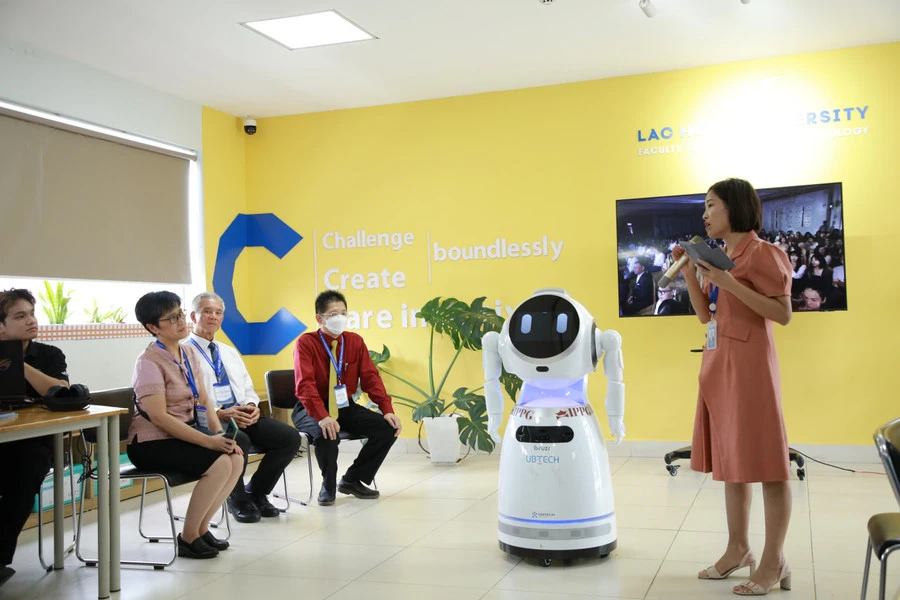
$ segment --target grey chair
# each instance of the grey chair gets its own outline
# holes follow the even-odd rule
[[[872,516],[868,522],[868,541],[862,585],[861,599],[865,600],[871,559],[873,552],[880,563],[879,600],[885,599],[887,570],[886,565],[888,556],[900,547],[900,513],[883,513]],[[900,444],[900,418],[879,427],[874,434],[874,440],[896,500],[900,503]]]
[[[151,543],[166,541],[172,543],[172,556],[167,562],[136,560],[121,560],[121,564],[132,565],[148,565],[159,571],[174,563],[177,556],[177,536],[171,498],[171,488],[199,480],[179,471],[158,472],[141,470],[131,464],[125,463],[120,465],[119,479],[140,479],[142,483],[138,529],[140,535]],[[162,481],[166,496],[166,507],[169,518],[171,535],[147,535],[143,529],[143,518],[147,483],[148,479],[157,479]],[[134,392],[132,388],[126,387],[92,393],[92,403],[99,406],[108,406],[128,409],[119,417],[120,433],[120,442],[128,442],[128,432],[132,416]],[[96,566],[97,558],[84,557],[81,553],[81,528],[83,520],[83,502],[78,521],[75,550],[77,558],[89,566]],[[92,444],[96,443],[96,429],[81,431],[82,439],[87,443]],[[223,504],[220,521],[224,521],[227,534],[224,539],[228,539],[231,533],[228,515]],[[82,498],[86,485],[98,477],[93,470],[82,479]]]

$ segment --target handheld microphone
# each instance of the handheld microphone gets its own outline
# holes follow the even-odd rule
[[[688,262],[689,258],[686,252],[679,260],[674,263],[658,281],[658,287],[661,288],[668,286],[683,266]],[[703,238],[699,236],[695,236],[689,241],[692,243],[696,243],[703,242]]]

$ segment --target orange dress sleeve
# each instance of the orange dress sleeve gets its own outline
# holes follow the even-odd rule
[[[748,277],[756,291],[768,297],[790,296],[792,284],[792,270],[789,258],[779,247],[769,243],[761,244],[751,262],[751,272]]]

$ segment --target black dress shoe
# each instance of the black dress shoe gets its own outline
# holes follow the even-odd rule
[[[249,492],[248,495],[262,517],[269,518],[278,517],[280,514],[280,510],[270,503],[266,495],[261,493]]]
[[[337,490],[342,493],[354,496],[361,499],[377,499],[380,495],[379,491],[368,488],[360,482],[348,482],[342,478],[337,486]]]
[[[200,537],[204,542],[211,547],[219,551],[223,551],[229,548],[230,546],[229,542],[225,540],[221,540],[217,538],[213,535],[211,531],[208,531]]]
[[[0,586],[6,583],[16,572],[15,570],[8,566],[2,566],[0,569]]]
[[[234,498],[230,495],[226,501],[227,507],[237,522],[246,523],[254,523],[260,521],[261,516],[259,511],[247,495],[245,493],[242,497]]]
[[[220,552],[207,544],[202,537],[196,538],[193,542],[189,543],[184,540],[180,534],[177,535],[178,557],[197,559],[207,559],[216,557]]]
[[[318,504],[322,506],[326,506],[333,505],[335,501],[335,492],[327,490],[325,486],[323,485],[318,496]]]

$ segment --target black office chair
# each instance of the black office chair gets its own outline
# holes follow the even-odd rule
[[[120,560],[121,564],[132,565],[151,565],[158,571],[174,563],[177,556],[177,536],[171,498],[171,488],[199,480],[184,473],[176,471],[157,472],[141,470],[131,464],[120,464],[119,479],[141,479],[142,485],[138,528],[140,535],[151,543],[162,541],[171,541],[173,546],[173,554],[168,562],[134,560]],[[171,536],[148,535],[143,532],[143,519],[147,479],[158,479],[163,482],[166,498],[166,506],[171,528]],[[133,388],[127,387],[92,393],[92,404],[99,406],[108,406],[128,409],[119,416],[120,442],[128,442],[128,434],[134,402]],[[82,557],[80,547],[81,537],[81,528],[83,521],[83,502],[79,514],[75,549],[77,558],[88,566],[96,566],[97,558]],[[86,444],[96,444],[96,428],[80,432],[85,443],[85,456],[88,456]],[[97,478],[96,472],[92,469],[81,480],[83,498],[86,485]],[[227,511],[223,505],[221,512],[227,534],[224,539],[229,539],[231,532]]]
[[[265,373],[265,380],[268,399],[270,407],[289,410],[293,410],[297,402],[294,390],[295,389],[294,370],[271,370]],[[311,441],[306,433],[298,431],[307,459],[309,486],[309,497],[304,501],[289,495],[287,487],[286,474],[282,476],[283,488],[283,494],[273,493],[274,497],[284,499],[286,503],[285,508],[278,508],[283,512],[289,508],[292,501],[305,506],[310,503],[313,493],[313,476],[312,455],[313,451]]]
[[[862,586],[861,599],[865,600],[871,559],[873,552],[880,562],[879,600],[885,599],[887,557],[900,547],[900,513],[883,513],[872,516],[868,522],[868,540]],[[900,504],[900,446],[900,419],[896,419],[879,428],[873,436],[895,497]]]

